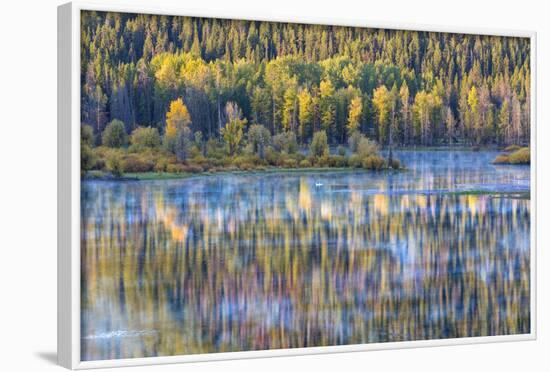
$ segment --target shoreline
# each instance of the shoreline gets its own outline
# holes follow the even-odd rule
[[[119,176],[115,176],[108,172],[101,170],[92,170],[81,176],[81,181],[143,181],[166,180],[174,180],[185,179],[195,177],[207,177],[219,175],[248,175],[261,174],[284,173],[295,173],[302,172],[306,173],[323,172],[349,172],[372,173],[390,172],[394,173],[407,171],[407,168],[403,167],[399,169],[384,168],[378,170],[366,169],[358,167],[303,167],[289,168],[273,166],[260,166],[257,168],[247,169],[229,168],[212,171],[194,172],[182,172],[178,173],[166,172],[129,172]],[[409,152],[419,151],[434,152],[452,151],[467,152],[484,152],[491,151],[495,152],[499,150],[493,147],[486,147],[476,148],[464,146],[450,147],[411,147],[403,147],[394,149],[394,151]],[[500,162],[501,163],[493,162],[492,164],[497,166],[501,165],[526,166],[530,166],[530,164],[515,164]],[[381,152],[387,151],[387,149],[382,149]]]
[[[81,177],[81,181],[141,181],[164,180],[176,180],[197,177],[208,177],[220,175],[246,175],[263,174],[286,173],[295,173],[302,172],[306,173],[327,172],[348,172],[371,173],[379,173],[384,172],[393,173],[404,172],[408,169],[392,169],[370,170],[361,168],[345,167],[319,167],[297,168],[289,168],[269,167],[271,168],[243,170],[238,169],[232,170],[209,171],[193,173],[189,172],[176,173],[160,172],[127,173],[120,177],[116,177],[104,171],[89,171],[87,175]]]

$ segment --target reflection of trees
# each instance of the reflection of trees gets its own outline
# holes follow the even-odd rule
[[[266,182],[260,185],[261,193],[254,187],[243,188],[212,181],[197,182],[193,186],[141,187],[134,184],[90,191],[83,215],[82,234],[83,336],[118,330],[145,331],[137,336],[83,339],[83,357],[93,359],[166,355],[474,336],[524,333],[529,331],[529,201],[481,196],[402,194],[366,194],[353,185],[344,192],[327,193],[304,178],[283,185]]]

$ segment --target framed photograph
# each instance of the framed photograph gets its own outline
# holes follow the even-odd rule
[[[535,32],[382,24],[364,20],[350,21],[191,11],[144,6],[73,2],[58,8],[58,363],[72,369],[343,352],[535,339],[536,197]]]

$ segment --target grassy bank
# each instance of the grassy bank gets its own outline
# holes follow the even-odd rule
[[[530,148],[528,147],[510,146],[505,149],[504,153],[497,156],[493,162],[493,164],[500,164],[523,165],[530,165]]]
[[[202,176],[210,176],[227,174],[236,175],[268,174],[273,173],[296,173],[335,172],[347,172],[351,171],[360,172],[374,172],[374,171],[361,168],[341,167],[323,167],[291,168],[267,167],[262,169],[241,170],[235,169],[222,169],[214,171],[208,171],[196,173],[186,172],[175,173],[161,172],[131,172],[116,176],[109,172],[98,170],[89,171],[83,174],[83,179],[92,180],[119,181],[133,181],[160,180],[174,180]],[[406,169],[402,168],[400,169],[388,169],[387,172],[405,171]]]
[[[133,132],[130,145],[116,137],[109,141],[105,138],[101,145],[94,147],[93,132],[85,125],[82,133],[88,132],[82,139],[81,154],[82,177],[116,180],[123,179],[171,179],[184,178],[194,174],[205,174],[227,172],[304,171],[317,170],[360,169],[378,171],[403,169],[397,159],[391,157],[387,159],[382,156],[376,143],[357,132],[351,136],[348,147],[338,146],[335,153],[331,153],[325,132],[316,132],[310,145],[300,148],[293,133],[284,133],[271,137],[268,130],[258,125],[253,125],[252,134],[259,132],[240,145],[234,147],[229,140],[220,141],[215,139],[204,141],[200,135],[193,142],[189,137],[180,138],[181,143],[172,143],[166,139],[162,145],[157,132],[148,128],[140,128]],[[119,125],[119,132],[123,133],[123,127]]]

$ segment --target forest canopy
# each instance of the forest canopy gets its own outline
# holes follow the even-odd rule
[[[530,135],[530,39],[522,38],[390,30],[334,26],[83,11],[81,27],[81,121],[92,128],[96,144],[111,140],[111,132],[119,135],[115,140],[124,143],[137,128],[147,127],[151,129],[134,135],[134,139],[156,144],[160,135],[170,137],[173,144],[185,145],[186,140],[166,131],[184,121],[188,140],[195,135],[204,139],[228,140],[230,151],[234,151],[235,136],[244,137],[252,127],[255,133],[263,134],[256,125],[264,126],[272,136],[291,133],[299,146],[311,143],[314,133],[324,131],[329,144],[347,144],[355,131],[382,145],[489,145],[528,144]],[[175,119],[170,115],[171,107],[181,115]]]

